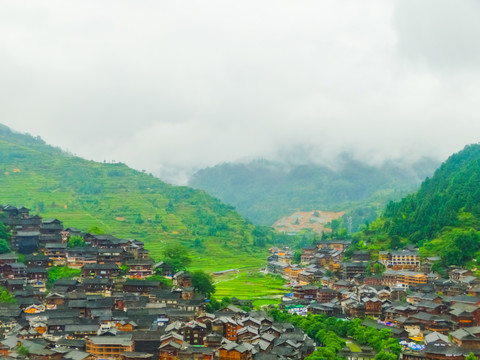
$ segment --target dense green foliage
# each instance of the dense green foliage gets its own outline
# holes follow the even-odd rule
[[[419,191],[408,196],[399,202],[391,202],[387,207],[384,214],[385,219],[384,228],[391,235],[397,235],[408,238],[415,243],[420,243],[424,240],[436,237],[446,226],[467,225],[461,224],[460,213],[473,214],[468,220],[473,228],[479,226],[480,210],[480,145],[470,145],[460,152],[451,156],[448,160],[444,162],[431,178],[427,178],[420,187]]]
[[[185,270],[187,266],[191,263],[191,259],[189,256],[188,250],[184,247],[178,244],[171,244],[166,247],[163,251],[163,257],[164,261],[172,267],[174,273],[175,273],[181,270]]]
[[[62,278],[67,279],[69,279],[80,276],[81,272],[81,269],[75,269],[64,266],[55,266],[53,267],[48,269],[48,275],[47,286],[49,287],[54,284],[57,280]]]
[[[0,162],[3,168],[0,174],[0,203],[29,207],[32,211],[46,217],[59,218],[67,227],[77,227],[83,230],[101,230],[119,237],[136,238],[145,242],[153,257],[160,260],[163,248],[168,244],[179,243],[190,249],[197,266],[210,271],[227,269],[233,266],[242,267],[262,267],[266,254],[265,243],[271,241],[271,230],[259,230],[242,217],[230,206],[226,205],[202,191],[167,184],[149,174],[134,170],[121,163],[102,163],[84,160],[47,145],[41,139],[13,132],[0,124]]]
[[[17,348],[17,350],[18,354],[24,356],[28,356],[30,353],[30,349],[29,351],[28,347],[22,345]]]
[[[77,247],[82,247],[86,246],[85,243],[84,238],[81,236],[71,236],[68,240],[68,244],[66,245],[70,248]]]
[[[472,352],[468,354],[465,358],[465,360],[478,360],[478,359]]]
[[[473,259],[480,257],[480,145],[469,145],[460,152],[453,155],[442,164],[432,177],[425,180],[417,192],[409,195],[399,202],[390,202],[383,215],[362,234],[365,240],[380,244],[387,248],[399,248],[409,243],[421,246],[422,255],[441,256],[443,265],[463,265]]]
[[[9,243],[4,239],[0,239],[0,254],[2,254],[10,252],[10,250]]]
[[[17,302],[13,293],[9,292],[5,287],[0,287],[0,303],[5,303],[16,304]]]
[[[227,163],[198,171],[189,182],[191,186],[205,190],[227,203],[234,205],[238,211],[255,223],[270,225],[283,216],[287,216],[296,211],[310,211],[317,209],[328,211],[341,211],[346,210],[353,220],[353,231],[357,230],[358,226],[366,221],[373,221],[389,200],[399,199],[410,191],[414,190],[426,176],[431,175],[438,164],[434,161],[425,159],[411,166],[405,166],[389,163],[382,166],[371,166],[353,159],[349,154],[338,159],[335,170],[325,166],[313,164],[292,166],[274,162],[262,161],[255,161],[245,164],[235,164]]]
[[[0,239],[3,240],[9,241],[10,237],[10,232],[9,234],[8,230],[4,224],[0,220]]]
[[[192,273],[192,284],[196,292],[202,293],[203,294],[208,297],[210,297],[214,292],[215,294],[215,285],[213,284],[213,280],[211,275],[206,273],[202,271],[196,271]]]
[[[228,297],[221,298],[223,299],[219,301],[212,297],[207,303],[206,306],[206,311],[209,313],[213,313],[231,304],[232,304],[232,299]]]
[[[392,337],[392,332],[388,329],[378,330],[372,327],[363,327],[361,319],[348,320],[338,319],[334,317],[326,317],[322,315],[314,315],[310,314],[306,317],[288,314],[277,309],[273,309],[269,313],[276,321],[289,322],[303,329],[308,336],[320,343],[322,347],[318,348],[314,353],[306,358],[310,360],[324,359],[331,360],[337,359],[337,354],[345,345],[343,338],[347,337],[353,339],[361,345],[366,345],[370,346],[378,353],[376,359],[396,359],[401,352],[401,346],[398,340]],[[388,351],[392,353],[384,352]]]
[[[0,254],[6,253],[10,252],[9,242],[10,238],[10,234],[7,229],[5,225],[0,221]]]

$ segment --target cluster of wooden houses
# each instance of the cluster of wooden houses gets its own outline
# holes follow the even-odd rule
[[[422,262],[417,250],[409,248],[401,251],[379,252],[378,261],[371,261],[371,254],[367,251],[357,251],[352,253],[348,262],[343,261],[344,251],[348,248],[349,242],[341,240],[323,241],[315,246],[302,249],[301,264],[292,264],[291,259],[277,257],[275,252],[269,256],[268,268],[270,272],[280,274],[296,284],[292,293],[285,297],[281,307],[298,312],[298,307],[304,306],[308,313],[320,314],[342,318],[362,318],[373,319],[364,322],[365,326],[390,329],[397,338],[405,344],[416,342],[424,345],[411,350],[406,347],[403,356],[408,359],[443,359],[462,360],[471,352],[480,356],[480,279],[474,276],[472,271],[462,268],[451,268],[446,279],[430,270],[432,263],[440,259],[429,258]],[[361,355],[346,351],[344,356],[354,359]],[[364,354],[360,357],[370,358]]]
[[[251,360],[302,359],[315,350],[314,341],[304,334],[302,330],[289,324],[276,323],[263,312],[248,312],[234,305],[230,305],[213,313],[206,313],[207,298],[194,290],[191,274],[181,271],[171,276],[171,268],[163,262],[155,264],[140,241],[129,239],[119,239],[111,235],[94,235],[70,228],[65,229],[59,220],[44,220],[38,216],[30,216],[28,209],[3,206],[0,210],[0,220],[12,230],[11,245],[15,252],[0,255],[0,280],[6,300],[0,303],[0,359],[23,359],[91,360],[95,359],[152,360],[197,359],[201,360],[228,359]],[[47,285],[49,268],[60,265],[80,269],[80,274],[72,278],[61,278]],[[172,278],[173,286],[167,286],[161,281],[149,278],[154,272]],[[73,236],[82,237],[84,245],[70,248],[67,241]]]

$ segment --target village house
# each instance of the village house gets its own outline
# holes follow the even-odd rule
[[[120,270],[117,264],[108,264],[86,263],[82,268],[82,276],[87,277],[103,278],[108,279],[119,275]]]
[[[271,261],[272,262],[268,262],[267,266],[267,270],[272,274],[277,274],[284,275],[285,273],[285,269],[290,266],[289,265],[285,263],[283,263]]]
[[[83,246],[79,247],[68,248],[66,258],[68,267],[77,268],[81,268],[87,264],[96,264],[97,260],[98,249],[88,246]]]
[[[47,268],[53,265],[52,264],[49,259],[48,256],[41,254],[31,254],[25,256],[26,265],[29,269],[30,268],[40,267]]]
[[[229,317],[217,317],[212,323],[212,331],[213,331],[231,341],[237,341],[237,333],[241,326],[233,319]]]
[[[296,298],[303,299],[313,299],[313,300],[317,298],[317,292],[318,288],[316,286],[312,285],[298,285],[300,286],[295,286],[293,290],[295,299]]]
[[[136,278],[140,279],[152,276],[153,272],[154,263],[153,259],[137,259],[135,260],[129,260],[126,264],[129,268],[128,272],[128,276],[132,278]]]
[[[371,260],[371,255],[370,251],[364,250],[353,251],[352,260],[354,262],[367,262]]]
[[[205,340],[207,333],[207,326],[199,322],[193,321],[186,324],[183,329],[184,341],[192,345],[204,345]]]
[[[175,285],[179,287],[188,287],[192,285],[192,277],[190,273],[183,271],[178,271],[173,277],[173,285]]]
[[[133,279],[127,279],[124,284],[123,287],[123,291],[127,292],[145,294],[149,294],[154,290],[161,289],[162,285],[159,281],[152,281]]]
[[[40,231],[30,231],[20,230],[22,231],[17,231],[12,234],[11,240],[11,244],[12,250],[15,250],[23,254],[30,254],[37,251],[39,247],[39,241]]]
[[[461,303],[456,303],[451,307],[450,314],[453,321],[457,322],[459,327],[469,327],[480,326],[480,309],[478,306]]]
[[[382,309],[383,303],[380,299],[376,297],[371,297],[373,298],[366,298],[362,299],[362,301],[365,305],[365,316],[368,316],[373,318],[377,318],[381,317],[382,313]]]
[[[361,274],[361,275],[365,274],[365,272],[367,264],[366,262],[351,262],[349,263],[342,263],[343,271],[343,278],[348,280],[352,279],[357,275]]]
[[[420,270],[420,256],[418,251],[410,251],[405,250],[401,251],[379,251],[379,261],[384,267],[389,268],[395,270]]]
[[[341,294],[337,291],[333,289],[331,289],[327,287],[322,287],[317,289],[317,299],[316,299],[318,303],[328,303],[332,301],[334,299],[339,299]]]
[[[454,268],[456,269],[452,269],[449,273],[449,278],[455,281],[459,282],[465,277],[473,275],[473,272],[469,270],[461,268]]]
[[[104,294],[107,292],[112,290],[113,286],[113,282],[111,279],[107,278],[87,278],[83,279],[82,284],[84,290],[87,294],[90,293],[97,293]]]
[[[301,260],[301,264],[304,265],[311,263],[317,250],[317,247],[315,246],[311,246],[313,247],[306,247],[302,248]]]
[[[121,248],[99,248],[97,252],[97,263],[102,264],[114,264],[121,265],[123,262],[123,255],[125,251]]]
[[[351,245],[351,241],[349,240],[332,240],[330,241],[321,241],[317,243],[317,248],[320,249],[328,248],[333,249],[340,251],[344,251],[347,247]]]
[[[28,280],[28,283],[35,287],[39,287],[44,288],[46,284],[46,282],[48,278],[47,268],[39,267],[32,267],[30,268],[26,268],[26,276]]]
[[[226,344],[221,346],[218,350],[219,350],[219,360],[253,360],[252,347],[248,347],[244,344],[240,345],[235,343]]]
[[[93,336],[86,339],[86,351],[91,354],[96,356],[98,358],[111,358],[115,359],[120,358],[123,352],[130,352],[134,351],[133,341],[131,335],[124,335],[122,336]]]
[[[302,270],[302,269],[300,266],[296,265],[287,265],[289,266],[285,267],[285,276],[286,276],[291,279],[295,279],[295,281],[298,277],[298,276]]]
[[[383,275],[384,285],[392,287],[402,287],[407,288],[411,286],[417,286],[427,284],[427,275],[418,272],[402,270],[400,271],[390,270],[386,270]]]
[[[63,265],[66,263],[67,255],[67,244],[65,243],[47,243],[44,248],[45,257],[46,256],[47,256],[51,264],[56,266],[59,265]]]
[[[149,353],[143,352],[132,352],[124,351],[121,356],[121,360],[152,360],[154,359],[154,355]]]
[[[57,219],[46,219],[41,222],[39,232],[40,230],[39,240],[40,244],[44,247],[48,243],[62,243],[62,238],[63,226],[61,221]]]

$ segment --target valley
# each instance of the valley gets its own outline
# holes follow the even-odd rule
[[[125,341],[124,354],[139,340],[132,336],[118,335],[117,331],[164,332],[175,339],[171,329],[176,323],[183,334],[180,350],[173,350],[167,341],[150,352],[166,355],[173,352],[208,352],[209,359],[228,357],[230,353],[246,351],[252,356],[264,352],[275,353],[273,339],[251,324],[277,324],[279,337],[287,338],[292,325],[298,337],[298,343],[286,342],[283,351],[292,352],[291,359],[333,359],[351,354],[391,360],[412,352],[421,359],[435,359],[451,351],[470,351],[461,342],[465,337],[463,328],[474,329],[480,325],[477,314],[480,301],[480,274],[476,265],[480,255],[480,194],[478,186],[480,157],[480,144],[470,145],[450,157],[412,193],[395,202],[410,183],[399,178],[379,181],[361,196],[348,184],[342,182],[341,198],[351,191],[349,201],[337,203],[332,199],[340,193],[329,194],[335,211],[324,211],[327,207],[314,207],[309,211],[295,211],[275,222],[273,227],[255,225],[241,216],[234,208],[200,190],[169,185],[144,172],[138,172],[120,163],[101,163],[84,160],[47,145],[42,140],[0,127],[0,157],[3,167],[0,177],[0,244],[0,271],[5,279],[0,296],[0,312],[12,310],[33,314],[58,310],[51,297],[68,298],[67,306],[70,312],[80,311],[81,321],[72,320],[72,326],[85,326],[86,354],[100,354],[97,344],[103,341]],[[200,343],[186,335],[192,323],[206,321],[205,317],[215,319],[218,334],[226,335],[230,345]],[[36,319],[29,326],[32,337],[42,336],[55,344],[57,340],[48,324]],[[95,319],[97,305],[103,311],[119,310],[127,321],[111,318],[107,328]],[[441,352],[430,346],[432,338],[443,343]],[[195,330],[204,337],[204,325],[197,325]],[[353,182],[364,176],[364,185],[368,182],[365,174],[351,177]],[[474,342],[480,343],[477,333],[469,333]],[[231,325],[238,331],[229,340]],[[20,353],[24,350],[17,346],[9,350]],[[398,180],[404,185],[390,190]],[[121,308],[125,302],[134,312]],[[141,313],[140,323],[131,320]],[[50,344],[40,351],[53,351]],[[21,321],[16,315],[8,321]],[[355,218],[354,230],[349,219]],[[380,174],[370,168],[373,176]]]
[[[197,171],[190,179],[189,185],[195,188],[204,190],[236,208],[241,214],[256,224],[271,226],[281,218],[286,217],[295,212],[304,212],[319,209],[328,212],[336,212],[345,211],[346,216],[352,216],[352,231],[355,232],[367,222],[371,222],[375,220],[389,201],[398,200],[410,192],[416,190],[422,181],[433,173],[439,163],[433,159],[425,158],[417,160],[387,161],[380,165],[374,165],[358,160],[350,153],[345,153],[336,157],[323,159],[323,162],[330,162],[329,166],[322,164],[322,159],[314,162],[300,158],[293,162],[258,160],[242,163],[224,163]]]

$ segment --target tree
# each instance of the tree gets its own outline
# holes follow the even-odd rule
[[[369,261],[366,266],[365,271],[365,275],[367,276],[371,276],[372,272],[371,274],[371,262]]]
[[[58,279],[63,278],[71,279],[71,278],[79,276],[81,274],[81,270],[79,269],[75,269],[69,268],[65,266],[55,266],[49,269],[48,270],[48,278],[47,285],[50,286],[54,284]]]
[[[38,203],[37,201],[36,207],[37,205],[37,209],[41,214],[44,210],[44,202],[40,201]]]
[[[87,231],[88,233],[100,235],[98,234],[104,234],[104,230],[101,229],[97,226],[94,226],[90,227]]]
[[[68,241],[67,247],[68,246],[69,248],[76,247],[82,247],[86,246],[84,240],[85,239],[81,236],[71,236]]]
[[[135,221],[136,224],[143,224],[144,222],[144,220],[142,218],[140,213],[138,213],[136,218]]]
[[[120,265],[119,268],[120,270],[119,275],[123,275],[121,276],[127,275],[130,270],[130,267],[128,265],[122,264],[124,265]]]
[[[171,288],[173,284],[171,279],[169,279],[163,276],[164,275],[155,274],[151,276],[146,278],[146,280],[153,281],[157,281],[161,283],[163,288]]]
[[[194,247],[198,249],[205,247],[203,245],[203,240],[202,240],[198,238],[197,237],[194,241]]]
[[[431,265],[431,271],[435,273],[437,273],[444,278],[447,278],[448,276],[447,271],[441,262],[436,262]]]
[[[0,223],[0,239],[6,240],[8,242],[10,240],[11,234],[9,233],[7,228],[1,220]]]
[[[181,270],[185,270],[186,268],[191,262],[187,249],[181,245],[177,244],[173,244],[167,246],[163,251],[164,261],[172,267],[174,273],[175,273]]]
[[[214,287],[212,276],[202,271],[196,271],[192,273],[192,284],[195,290],[195,291],[199,292],[203,294],[209,298],[214,292],[215,294],[215,285]]]
[[[337,233],[340,228],[340,221],[338,219],[334,219],[333,221],[332,219],[330,226],[331,224],[332,233]]]
[[[17,350],[18,354],[24,356],[28,356],[30,353],[28,347],[21,345],[17,348]]]
[[[169,213],[173,213],[175,211],[175,207],[172,201],[169,201],[169,202],[166,208],[165,209],[166,212]]]
[[[376,262],[373,267],[375,273],[378,274],[382,274],[385,270],[385,269],[380,263]]]
[[[0,239],[0,254],[2,254],[10,252],[10,250],[8,242],[4,239]]]
[[[0,287],[0,303],[5,303],[16,304],[17,302],[15,298],[13,293],[7,291],[6,288],[2,287],[1,289]]]
[[[466,360],[478,360],[478,359],[472,352],[470,353],[469,353],[465,359]]]
[[[401,246],[402,248],[402,243],[401,238],[397,235],[393,235],[390,239],[390,248],[393,250],[398,250]]]

